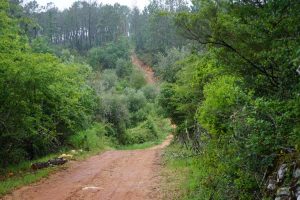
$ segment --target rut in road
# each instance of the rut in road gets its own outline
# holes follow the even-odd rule
[[[163,144],[149,149],[141,150],[117,151],[108,151],[100,155],[94,156],[84,161],[72,163],[68,169],[58,172],[43,180],[35,184],[22,188],[3,198],[5,200],[97,200],[141,200],[160,199],[161,195],[159,189],[159,184],[161,180],[160,174],[160,160],[162,149],[168,145],[172,139],[170,135]]]

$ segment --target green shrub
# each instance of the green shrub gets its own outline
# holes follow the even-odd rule
[[[136,69],[137,70],[133,70],[133,71],[130,77],[129,76],[130,87],[137,89],[141,89],[142,87],[146,85],[146,81],[143,73],[140,71]]]
[[[124,38],[122,38],[118,40],[119,41],[109,43],[102,47],[96,47],[91,49],[88,53],[88,62],[94,69],[99,70],[103,69],[116,68],[117,64],[117,61],[120,59],[129,60],[129,48],[130,50],[128,41]]]
[[[133,70],[133,67],[131,61],[120,58],[120,59],[117,60],[116,65],[116,74],[121,78],[129,77]]]
[[[204,86],[204,91],[203,89],[204,96],[204,100],[198,110],[198,119],[202,126],[207,130],[212,133],[219,133],[226,132],[229,126],[230,121],[230,117],[237,108],[239,106],[243,105],[246,99],[246,95],[242,89],[238,84],[238,82],[242,82],[239,79],[233,76],[221,76],[210,83]]]
[[[115,70],[109,69],[105,69],[107,70],[103,70],[100,75],[100,84],[104,91],[105,90],[109,90],[115,88],[118,82],[118,77]]]
[[[157,97],[159,95],[159,91],[158,86],[154,85],[151,85],[149,84],[147,85],[142,88],[141,87],[141,91],[145,94],[144,95],[149,102],[154,102],[154,101]]]
[[[165,55],[161,53],[158,54],[158,61],[157,66],[155,69],[155,70],[159,77],[168,82],[175,82],[177,72],[183,67],[179,64],[176,63],[181,60],[182,60],[188,56],[188,51],[187,51],[184,49],[180,50],[175,48],[170,48],[172,49],[167,50],[167,55]]]
[[[11,154],[15,148],[24,150],[26,157],[30,159],[58,149],[64,142],[67,137],[89,125],[94,104],[94,97],[91,89],[87,84],[86,79],[90,72],[90,70],[87,66],[75,64],[63,64],[56,58],[49,55],[26,53],[18,55],[7,57],[1,61],[0,65],[5,66],[2,70],[2,74],[0,78],[0,91],[2,91],[0,97],[1,108],[0,109],[0,116],[5,126],[0,125],[1,136],[0,145],[1,143],[0,152],[3,152],[3,159],[8,155],[13,158]],[[10,162],[9,158],[2,160]]]
[[[43,38],[38,38],[33,41],[31,49],[26,39],[20,33],[19,27],[16,23],[18,20],[11,19],[8,14],[8,2],[2,1],[0,6],[4,6],[0,11],[0,90],[0,167],[26,160],[32,159],[58,150],[64,143],[69,136],[79,131],[84,129],[90,125],[92,112],[95,104],[95,97],[87,82],[87,79],[91,72],[90,66],[71,62],[63,63],[57,57],[45,53],[50,52]]]
[[[110,124],[115,131],[112,132],[117,134],[115,136],[120,142],[122,139],[122,137],[125,132],[127,126],[129,125],[130,121],[130,116],[127,104],[127,98],[123,95],[111,93],[106,93],[99,97],[98,105],[95,114],[96,120],[101,122]]]
[[[148,119],[137,126],[137,127],[129,129],[126,132],[125,139],[125,143],[128,144],[140,144],[144,143],[148,141],[152,141],[158,138],[158,133],[157,126],[154,121],[150,118]]]
[[[69,145],[73,148],[79,149],[83,149],[89,151],[93,151],[103,149],[109,146],[110,144],[110,139],[106,136],[107,134],[107,130],[105,125],[98,123],[94,125],[89,129],[84,131],[82,131],[77,133],[69,137],[68,141],[68,145]]]
[[[136,112],[142,108],[146,105],[147,100],[144,95],[143,92],[132,89],[127,88],[125,91],[125,94],[127,98],[127,102],[128,106],[130,112]]]
[[[49,41],[48,43],[48,38],[44,37],[40,37],[42,36],[35,38],[31,43],[31,47],[33,52],[38,53],[49,53],[53,54],[54,52],[54,51],[50,46]]]

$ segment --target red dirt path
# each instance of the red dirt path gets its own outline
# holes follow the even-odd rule
[[[144,62],[139,59],[136,54],[132,54],[131,59],[133,64],[140,70],[145,74],[145,77],[148,83],[150,84],[154,84],[156,81],[154,74],[154,72],[152,68],[144,63]]]
[[[173,136],[171,134],[163,144],[149,149],[141,150],[117,151],[108,151],[100,155],[94,156],[82,162],[73,162],[67,170],[60,171],[41,181],[35,184],[21,188],[15,191],[10,195],[4,197],[3,200],[97,200],[142,200],[161,199],[159,185],[161,178],[159,174],[160,170],[160,160],[162,149],[166,147],[171,141]]]

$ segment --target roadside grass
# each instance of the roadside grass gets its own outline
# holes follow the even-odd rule
[[[47,160],[58,156],[58,154],[50,154],[52,155],[47,155],[47,156],[37,160],[31,161],[26,161],[14,166],[10,166],[5,169],[1,170],[0,191],[0,197],[4,195],[21,186],[30,184],[48,176],[51,172],[53,172],[59,168],[55,167],[47,168],[33,172],[31,169],[31,163],[34,162],[42,162],[47,161]]]
[[[53,154],[48,155],[44,157],[34,160],[21,162],[17,165],[9,166],[4,169],[0,169],[0,197],[10,193],[10,192],[23,186],[31,184],[49,176],[50,174],[60,170],[68,167],[68,163],[62,166],[57,166],[41,169],[34,172],[31,168],[32,163],[49,161],[48,160],[59,156],[64,153],[67,154],[72,154],[73,156],[72,160],[84,160],[91,156],[96,155],[107,150],[116,149],[121,150],[125,150],[144,149],[160,144],[173,130],[170,123],[166,118],[162,120],[154,120],[158,131],[156,139],[152,141],[148,141],[141,144],[133,144],[121,146],[117,146],[109,137],[105,136],[106,130],[104,124],[95,124],[89,129],[78,133],[73,136],[69,139],[68,144],[71,148],[63,148],[60,152]],[[84,151],[76,151],[76,154],[71,153],[72,148],[76,150],[82,149]]]
[[[36,182],[48,176],[49,176],[49,174],[56,171],[60,167],[55,167],[51,168],[48,168],[40,170],[34,173],[32,172],[26,172],[26,173],[22,175],[18,175],[12,178],[10,178],[0,182],[0,197],[11,192],[13,190],[22,186],[31,184],[32,183]]]
[[[162,184],[163,200],[194,200],[207,199],[200,196],[199,194],[200,189],[199,187],[201,180],[200,178],[202,174],[201,167],[199,167],[199,162],[196,156],[192,155],[194,154],[174,141],[170,146],[165,149],[163,156],[163,165],[162,176],[165,178]]]
[[[68,168],[68,163],[62,166],[55,166],[34,171],[30,168],[32,163],[49,161],[48,160],[59,156],[64,153],[67,154],[72,154],[73,156],[72,160],[83,160],[89,157],[100,153],[109,149],[111,149],[112,143],[110,139],[104,135],[104,128],[99,124],[95,124],[89,129],[85,131],[80,132],[70,139],[70,145],[76,149],[83,149],[83,152],[78,151],[74,154],[71,153],[71,149],[63,149],[59,152],[55,154],[51,154],[41,158],[34,160],[21,162],[18,165],[10,166],[4,169],[0,169],[0,197],[5,195],[16,189],[21,187],[38,181],[49,176],[52,173],[64,168]]]

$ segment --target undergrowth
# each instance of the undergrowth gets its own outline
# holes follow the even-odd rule
[[[126,145],[121,145],[117,147],[118,149],[127,150],[139,149],[143,149],[160,144],[169,134],[173,132],[173,127],[172,129],[171,123],[169,119],[155,118],[149,118],[149,119],[141,123],[136,127],[127,130],[126,133],[125,137]]]
[[[201,189],[200,187],[201,179],[200,177],[205,174],[205,169],[201,166],[199,161],[199,157],[189,150],[177,143],[172,143],[165,151],[163,157],[164,168],[162,172],[165,180],[162,186],[163,190],[164,198],[162,199],[171,200],[198,200],[209,199],[209,197],[205,197],[199,194]]]
[[[105,129],[104,125],[97,123],[92,126],[91,128],[85,131],[82,131],[70,137],[68,143],[68,147],[61,149],[61,151],[55,154],[51,154],[36,160],[22,162],[16,165],[12,165],[4,169],[0,169],[0,197],[22,186],[30,184],[38,181],[48,176],[52,173],[58,170],[68,166],[58,166],[42,169],[35,171],[31,170],[31,164],[38,162],[44,162],[48,160],[59,156],[64,153],[70,153],[72,149],[76,149],[76,154],[72,153],[73,157],[72,160],[82,160],[86,158],[112,148],[114,146],[112,141],[109,137],[105,136]]]

